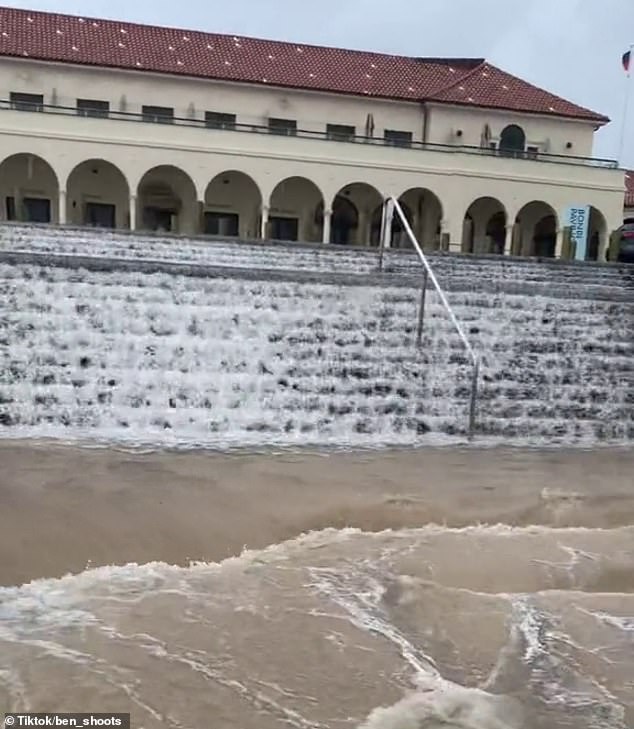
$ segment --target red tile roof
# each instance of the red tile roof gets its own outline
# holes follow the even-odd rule
[[[530,111],[569,117],[595,119],[602,122],[610,121],[606,117],[578,106],[516,77],[486,62],[484,62],[449,87],[434,95],[434,100],[453,103],[515,111]]]
[[[414,58],[216,34],[0,7],[0,56],[32,58],[37,60],[146,71],[211,79],[244,82],[409,101],[434,101],[586,119],[601,124],[609,121],[606,117],[550,94],[504,72],[480,59],[460,59]]]
[[[626,187],[625,200],[625,207],[630,207],[634,208],[634,170],[625,170],[625,183]]]

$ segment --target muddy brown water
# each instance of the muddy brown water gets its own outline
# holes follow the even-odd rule
[[[2,443],[0,452],[0,709],[42,711],[132,711],[134,727],[267,729],[272,727],[394,729],[555,729],[562,727],[625,729],[634,725],[634,454],[631,450],[436,449],[366,453],[143,453],[26,442]]]

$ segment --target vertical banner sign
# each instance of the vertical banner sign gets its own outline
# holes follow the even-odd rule
[[[571,228],[571,236],[576,245],[575,260],[585,260],[587,251],[589,221],[590,211],[589,206],[578,205],[568,208],[565,218],[565,226]]]

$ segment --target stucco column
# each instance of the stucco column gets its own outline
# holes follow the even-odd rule
[[[267,239],[267,233],[269,218],[269,206],[263,206],[262,205],[260,239]]]
[[[205,230],[205,202],[200,199],[197,203],[197,224],[195,232],[194,230],[195,235],[199,235],[204,234]]]
[[[607,232],[599,232],[599,242],[597,258],[598,261],[606,261],[606,253],[609,247],[609,237]]]
[[[558,228],[557,233],[555,251],[555,258],[558,259],[562,257],[564,240],[564,228]]]
[[[449,234],[449,246],[448,250],[451,252],[460,252],[462,249],[464,222],[461,218],[457,218],[454,220],[441,220],[441,236],[445,234]]]
[[[359,210],[358,220],[357,237],[356,244],[363,246],[368,246],[370,242],[369,240],[368,227],[368,216],[365,210]]]
[[[325,244],[329,244],[331,239],[331,230],[332,214],[332,210],[325,210],[323,218],[323,225],[322,242]]]
[[[62,225],[66,224],[67,220],[67,195],[66,190],[60,189],[58,197],[58,223]]]
[[[129,202],[129,207],[130,227],[129,225],[131,231],[137,230],[137,199],[136,195],[130,195]]]
[[[505,228],[505,236],[504,249],[502,252],[503,255],[509,255],[512,251],[513,236],[514,224],[507,224]]]

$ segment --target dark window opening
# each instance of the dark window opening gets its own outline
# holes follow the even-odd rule
[[[84,221],[87,226],[103,228],[109,228],[114,229],[116,226],[116,205],[90,202],[85,205]]]
[[[239,215],[232,213],[205,212],[204,219],[205,224],[204,233],[208,235],[212,235],[232,237],[239,237]]]
[[[555,256],[557,233],[557,224],[554,216],[550,215],[544,217],[536,224],[533,241],[533,255],[540,257],[547,257],[551,258]]]
[[[387,145],[402,147],[411,147],[413,136],[411,132],[394,130],[385,130],[384,135],[384,139]]]
[[[16,202],[14,197],[6,197],[6,208],[7,220],[11,221],[15,221],[39,223],[51,223],[51,203],[49,199],[28,197],[22,198],[20,207],[16,206]]]
[[[334,141],[355,141],[356,130],[354,126],[334,124],[327,124],[327,138]]]
[[[269,220],[270,236],[272,240],[298,241],[299,225],[299,221],[297,218],[277,217],[272,217]]]
[[[20,111],[43,112],[44,96],[42,95],[25,93],[15,92],[10,92],[10,102],[11,108]]]
[[[330,243],[341,245],[347,245],[352,243],[358,227],[359,215],[356,206],[346,197],[339,195],[334,200],[332,211],[331,228],[331,236]]]
[[[524,130],[520,127],[516,125],[508,125],[502,132],[499,143],[500,154],[504,156],[517,157],[523,157],[525,152],[526,144],[526,136]]]
[[[171,124],[174,120],[174,108],[155,106],[143,106],[142,108],[143,121],[155,123]]]
[[[152,206],[144,207],[143,214],[143,226],[147,230],[162,232],[170,232],[175,230],[175,225],[177,213],[175,210],[160,208]]]
[[[233,130],[236,126],[236,114],[213,112],[207,111],[205,114],[205,123],[208,128]]]
[[[498,212],[489,219],[486,229],[486,235],[490,241],[490,247],[487,252],[500,255],[504,254],[506,239],[506,214],[503,212]]]
[[[77,99],[77,114],[84,117],[103,118],[108,118],[110,109],[110,104],[108,101],[87,99]]]
[[[269,118],[268,123],[268,127],[269,133],[281,135],[295,136],[297,132],[297,123],[295,120],[275,118]]]

